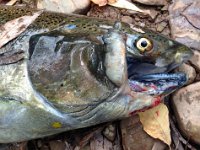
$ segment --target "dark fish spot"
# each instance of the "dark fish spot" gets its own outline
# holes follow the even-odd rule
[[[24,20],[25,19],[21,18],[17,21],[20,23],[24,21]]]
[[[18,30],[19,31],[20,31],[26,28],[26,25],[23,25],[19,27]]]

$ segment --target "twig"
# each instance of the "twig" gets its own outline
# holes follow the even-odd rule
[[[196,148],[195,148],[190,144],[189,144],[187,140],[184,139],[177,129],[172,119],[170,117],[169,121],[170,119],[170,124],[172,131],[175,135],[177,138],[178,136],[178,140],[183,143],[186,147],[192,150],[196,150]],[[177,145],[176,146],[177,148]]]

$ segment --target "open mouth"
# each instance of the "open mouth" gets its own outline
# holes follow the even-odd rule
[[[127,59],[129,85],[132,90],[136,92],[146,93],[146,94],[154,96],[165,96],[173,92],[184,85],[186,83],[187,79],[186,74],[182,73],[168,73],[166,70],[166,68],[157,67],[152,64],[145,63],[143,64],[144,65],[140,64],[140,68],[136,68],[134,70],[131,68],[135,68],[133,66],[138,66],[136,61],[134,61],[134,63]]]

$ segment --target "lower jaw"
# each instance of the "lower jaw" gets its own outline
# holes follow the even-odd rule
[[[129,78],[129,85],[131,89],[132,90],[136,92],[146,93],[146,94],[154,96],[164,96],[168,95],[184,85],[186,83],[187,79],[185,74],[183,73],[161,73],[157,74],[152,74],[140,76],[136,76],[132,78]]]

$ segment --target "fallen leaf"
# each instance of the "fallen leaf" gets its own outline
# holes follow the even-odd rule
[[[151,5],[166,5],[167,4],[167,0],[133,0],[131,1],[137,2],[142,4]]]
[[[18,1],[16,0],[10,0],[10,1],[5,4],[11,6],[12,6]]]
[[[1,26],[0,27],[0,48],[10,41],[15,38],[19,35],[26,30],[29,25],[43,12],[41,11],[37,11],[39,12],[35,12],[32,16],[27,16],[29,15],[21,17],[20,17],[10,21]]]
[[[108,2],[108,4],[115,7],[127,9],[135,11],[144,13],[144,11],[143,10],[139,8],[135,5],[127,0],[117,0],[117,1],[113,3],[114,2]]]
[[[151,109],[147,110],[144,112],[142,112],[138,113],[140,118],[140,120],[143,125],[143,129],[151,136],[159,139],[165,143],[169,145],[171,144],[170,128],[169,125],[168,108],[162,103],[157,106]]]
[[[152,9],[145,9],[147,8],[143,9],[138,7],[132,3],[127,0],[118,0],[115,2],[108,1],[108,4],[115,7],[120,8],[126,9],[142,13],[148,15],[153,19],[157,16],[158,12]]]

